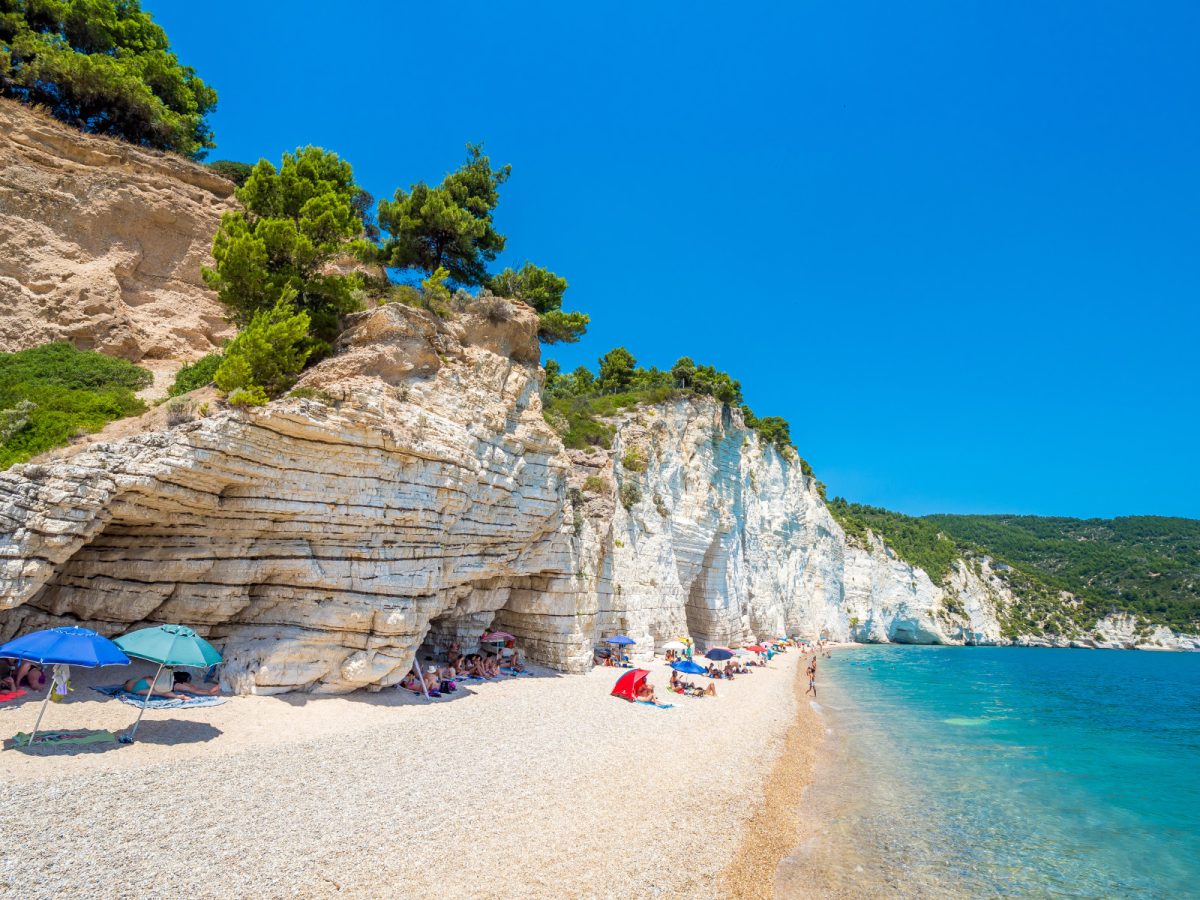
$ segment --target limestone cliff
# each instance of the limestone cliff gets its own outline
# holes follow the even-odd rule
[[[495,307],[447,322],[396,304],[356,316],[335,355],[308,372],[302,383],[316,399],[286,398],[254,412],[218,408],[168,428],[150,416],[151,430],[112,441],[100,440],[0,474],[0,637],[57,622],[82,622],[111,634],[147,622],[182,621],[206,633],[226,654],[225,680],[233,689],[340,691],[395,684],[415,658],[456,639],[472,645],[486,626],[512,631],[532,658],[570,671],[589,665],[597,641],[619,630],[637,639],[635,656],[683,633],[705,644],[735,644],[782,632],[839,639],[985,643],[999,640],[997,610],[1012,599],[991,569],[959,567],[943,587],[893,556],[885,546],[853,547],[828,512],[811,478],[744,427],[738,414],[711,401],[683,400],[624,414],[612,451],[567,452],[542,417],[535,313],[514,303],[498,320]]]
[[[589,666],[598,641],[619,631],[636,638],[635,658],[685,633],[702,644],[742,644],[783,632],[811,637],[916,643],[1003,643],[1005,611],[1019,602],[1002,570],[986,559],[961,560],[941,585],[899,558],[876,537],[850,542],[795,458],[761,442],[737,412],[710,400],[684,399],[621,414],[612,450],[567,451],[543,417],[536,314],[524,305],[492,302],[447,321],[394,304],[353,316],[335,354],[306,373],[298,395],[247,412],[227,408],[210,392],[183,411],[166,406],[0,475],[0,639],[53,623],[81,622],[111,635],[145,623],[183,622],[209,636],[225,653],[224,681],[234,690],[339,692],[395,684],[418,657],[458,639],[470,648],[488,626],[512,632],[530,658],[570,671]],[[193,164],[79,134],[6,102],[0,102],[0,349],[16,349],[59,338],[142,361],[179,363],[211,350],[228,332],[219,303],[198,278],[220,215],[231,206],[231,185]],[[1200,641],[1113,616],[1074,645],[1198,649]]]
[[[0,100],[0,315],[0,351],[13,351],[55,340],[70,340],[82,349],[95,349],[134,360],[190,360],[206,354],[232,333],[219,302],[201,281],[200,266],[211,263],[210,247],[221,213],[232,208],[233,185],[204,167],[175,157],[80,133],[10,100]]]

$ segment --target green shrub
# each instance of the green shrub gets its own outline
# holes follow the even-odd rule
[[[0,353],[0,470],[68,442],[77,433],[96,431],[112,420],[142,413],[147,407],[134,393],[152,382],[152,374],[126,361],[91,351],[78,351],[70,343],[58,342],[14,353]]]
[[[599,476],[594,475],[586,477],[582,486],[583,493],[601,494],[607,491],[607,485],[605,480]]]
[[[642,494],[640,489],[637,485],[630,481],[626,481],[621,485],[619,493],[621,504],[628,511],[642,499]]]
[[[645,471],[647,467],[647,462],[640,452],[637,447],[630,447],[625,453],[622,460],[623,467],[628,471],[636,473],[641,473]]]
[[[253,165],[229,160],[218,160],[207,164],[208,168],[225,178],[233,182],[236,186],[241,187],[253,171]]]
[[[223,355],[218,353],[208,355],[193,363],[183,366],[176,374],[174,382],[168,392],[169,396],[173,397],[181,395],[206,386],[213,382],[216,371],[223,359]]]
[[[334,397],[326,391],[310,387],[301,387],[293,390],[288,394],[289,398],[312,400],[323,404],[327,406],[332,406],[336,402]]]
[[[305,311],[297,312],[286,295],[278,301],[271,310],[257,312],[248,326],[230,343],[214,377],[217,387],[229,395],[229,402],[236,405],[259,405],[287,390],[294,383],[311,351],[311,345],[308,339],[309,316]]]

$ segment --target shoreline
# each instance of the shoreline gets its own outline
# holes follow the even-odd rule
[[[797,663],[792,674],[792,688],[796,710],[795,718],[783,736],[783,746],[762,786],[762,802],[744,824],[742,842],[720,877],[722,893],[737,900],[768,900],[775,896],[776,873],[780,865],[804,838],[802,811],[803,797],[813,780],[819,754],[823,751],[825,726],[821,715],[813,708],[805,694],[806,685],[802,667]],[[801,653],[799,657],[801,663],[808,655]]]
[[[20,886],[30,898],[78,892],[84,864],[88,886],[98,892],[197,896],[364,896],[468,893],[477,897],[711,897],[737,872],[745,843],[770,835],[763,811],[787,808],[781,768],[821,732],[797,727],[815,713],[800,698],[804,655],[793,649],[751,675],[717,683],[718,698],[685,698],[665,693],[668,670],[661,659],[645,667],[669,710],[640,707],[608,696],[619,672],[600,668],[578,676],[539,671],[537,676],[477,684],[432,703],[392,692],[342,697],[295,695],[235,697],[222,706],[146,712],[136,744],[74,753],[0,751],[0,803],[37,814],[15,817],[0,877],[0,892]],[[131,724],[137,709],[102,697],[87,686],[127,676],[73,671],[74,694],[49,708],[44,726],[122,729]],[[0,706],[0,736],[29,730],[37,703]],[[760,856],[750,876],[770,887],[769,855]],[[62,823],[61,833],[46,846],[46,823]]]

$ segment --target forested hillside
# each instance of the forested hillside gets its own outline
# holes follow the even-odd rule
[[[1097,618],[1118,611],[1135,613],[1150,621],[1194,634],[1200,629],[1200,520],[1149,516],[1108,519],[990,515],[935,515],[916,517],[834,498],[828,507],[850,537],[862,541],[868,529],[881,536],[902,559],[926,570],[935,581],[942,579],[959,556],[986,555],[1013,568],[1008,578],[1016,593],[1028,602],[1027,614],[1011,624],[1017,629],[1039,623],[1043,627],[1070,626],[1065,617],[1084,630]],[[1076,594],[1083,603],[1069,610],[1053,599],[1060,590]]]
[[[936,515],[923,518],[957,541],[983,548],[986,552],[1015,566],[1035,572],[1047,582],[1080,595],[1106,599],[1116,605],[1178,628],[1195,631],[1200,619],[1200,520],[1146,516],[1087,520],[1059,517],[954,515]]]

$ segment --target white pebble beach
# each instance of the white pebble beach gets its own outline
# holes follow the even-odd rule
[[[660,659],[649,666],[660,698],[675,708],[655,709],[609,696],[620,670],[599,668],[583,675],[539,674],[470,685],[441,699],[426,701],[397,691],[332,697],[300,694],[232,697],[223,706],[147,711],[135,744],[79,749],[5,749],[0,756],[6,847],[0,867],[0,892],[6,896],[205,897],[363,896],[368,897],[653,897],[770,896],[770,872],[759,868],[755,884],[731,888],[723,875],[742,854],[764,812],[763,793],[787,738],[792,753],[798,739],[809,748],[821,739],[813,714],[793,690],[801,654],[794,649],[751,674],[718,683],[717,698],[685,698],[665,692],[668,671]],[[86,687],[128,677],[128,670],[74,671],[74,692],[66,703],[50,705],[43,727],[125,729],[138,711]],[[0,733],[7,738],[33,724],[36,701],[0,706]]]

